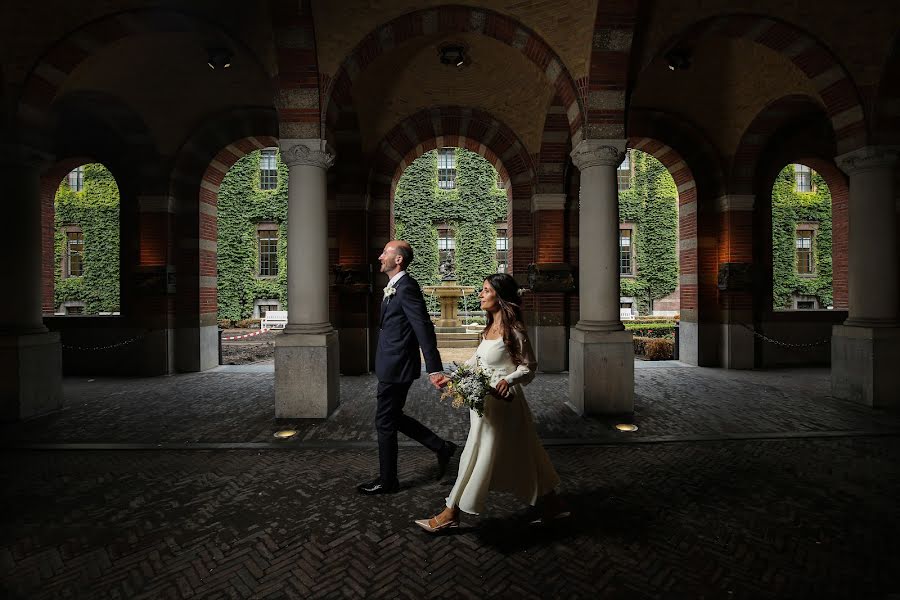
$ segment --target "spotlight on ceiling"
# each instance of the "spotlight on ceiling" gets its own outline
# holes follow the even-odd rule
[[[208,49],[208,65],[212,70],[221,69],[225,69],[231,67],[232,53],[228,48],[217,47]]]
[[[449,65],[458,67],[462,67],[467,63],[468,59],[465,46],[454,43],[450,44],[442,45],[439,49],[440,62],[445,65]]]
[[[673,71],[678,70],[685,70],[691,67],[691,54],[689,50],[682,48],[673,48],[667,52],[664,56],[669,69]]]

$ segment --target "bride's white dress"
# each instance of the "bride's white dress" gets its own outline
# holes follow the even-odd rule
[[[510,401],[489,396],[485,400],[484,417],[479,417],[474,411],[470,411],[470,428],[465,447],[461,455],[457,479],[447,499],[447,506],[457,506],[466,513],[475,514],[483,512],[484,502],[489,490],[511,492],[530,505],[534,505],[539,497],[555,489],[559,484],[560,480],[539,438],[522,388],[534,378],[537,365],[527,339],[522,335],[524,365],[515,365],[502,339],[483,339],[467,364],[474,365],[476,361],[494,371],[493,384],[503,377],[509,384],[515,395]]]

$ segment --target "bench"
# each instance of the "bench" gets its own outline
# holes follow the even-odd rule
[[[284,329],[288,322],[288,311],[267,311],[261,321],[261,329]]]
[[[620,320],[634,320],[634,316],[630,308],[620,308]]]

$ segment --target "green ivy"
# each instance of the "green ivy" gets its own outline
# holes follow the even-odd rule
[[[72,191],[66,177],[55,194],[54,244],[55,262],[55,279],[54,300],[56,305],[70,301],[76,301],[85,303],[84,314],[119,311],[120,278],[119,273],[119,210],[120,198],[118,188],[113,176],[101,163],[84,164],[84,185],[81,191]],[[68,225],[78,225],[83,233],[83,277],[62,277],[63,258],[67,249],[67,237],[61,228]]]
[[[261,152],[255,151],[241,158],[227,173],[219,190],[217,208],[217,284],[218,320],[240,320],[252,316],[254,300],[261,298],[274,298],[279,300],[283,309],[287,310],[287,229],[288,168],[277,153],[278,185],[274,190],[261,190],[259,165]],[[276,277],[258,278],[258,248],[256,227],[259,222],[275,222],[279,224],[277,249],[278,255],[278,273]]]
[[[631,163],[633,167],[632,187],[619,192],[619,222],[631,222],[636,224],[633,241],[637,271],[635,277],[621,277],[620,282],[620,295],[634,297],[640,314],[649,314],[651,301],[662,298],[674,291],[678,282],[678,244],[677,189],[674,181],[665,166],[652,156],[637,150],[629,150]]]
[[[497,173],[491,164],[477,153],[456,148],[456,186],[450,190],[438,188],[437,151],[426,152],[406,168],[397,185],[394,208],[397,237],[407,240],[414,249],[415,259],[409,271],[423,286],[440,284],[437,224],[447,223],[454,229],[456,242],[455,263],[457,281],[462,285],[480,287],[484,277],[497,271],[495,222],[507,219],[507,192],[496,186]],[[438,304],[434,299],[428,298],[430,310],[437,310]],[[466,304],[461,299],[460,308]],[[469,299],[470,310],[473,301]]]
[[[773,308],[792,308],[792,294],[815,296],[821,306],[831,306],[833,302],[832,281],[832,230],[831,197],[827,184],[818,173],[813,173],[812,180],[815,192],[795,192],[795,174],[793,165],[787,165],[778,175],[773,186],[772,199]],[[813,244],[815,277],[800,277],[796,270],[796,235],[797,225],[802,222],[813,222],[818,224]]]

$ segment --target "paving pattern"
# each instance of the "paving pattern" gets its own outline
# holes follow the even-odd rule
[[[433,482],[433,457],[422,448],[401,451],[402,490],[396,495],[371,498],[355,494],[353,484],[370,476],[374,458],[364,450],[168,451],[16,451],[0,456],[0,481],[4,488],[0,521],[0,593],[7,598],[602,598],[896,598],[900,588],[900,522],[896,517],[896,500],[900,495],[899,439],[871,438],[705,442],[553,448],[549,451],[564,481],[562,492],[575,513],[571,520],[548,527],[529,526],[527,509],[512,496],[493,494],[486,515],[468,518],[454,535],[431,537],[410,522],[437,510],[452,481]]]
[[[67,378],[64,383],[65,407],[58,414],[19,425],[0,426],[3,441],[8,444],[31,442],[124,443],[219,443],[270,442],[274,431],[289,425],[301,430],[294,443],[348,441],[374,443],[375,380],[374,376],[341,377],[341,405],[328,420],[274,421],[274,375],[266,366],[248,366],[231,370],[150,378]],[[799,369],[764,371],[729,371],[681,366],[681,362],[635,368],[635,433],[623,434],[612,427],[621,419],[580,418],[564,404],[568,396],[567,374],[540,374],[525,391],[541,437],[549,442],[681,439],[703,437],[830,432],[900,432],[900,416],[831,398],[828,369]],[[422,378],[412,387],[406,411],[449,440],[466,440],[469,414],[438,402],[439,394]]]

